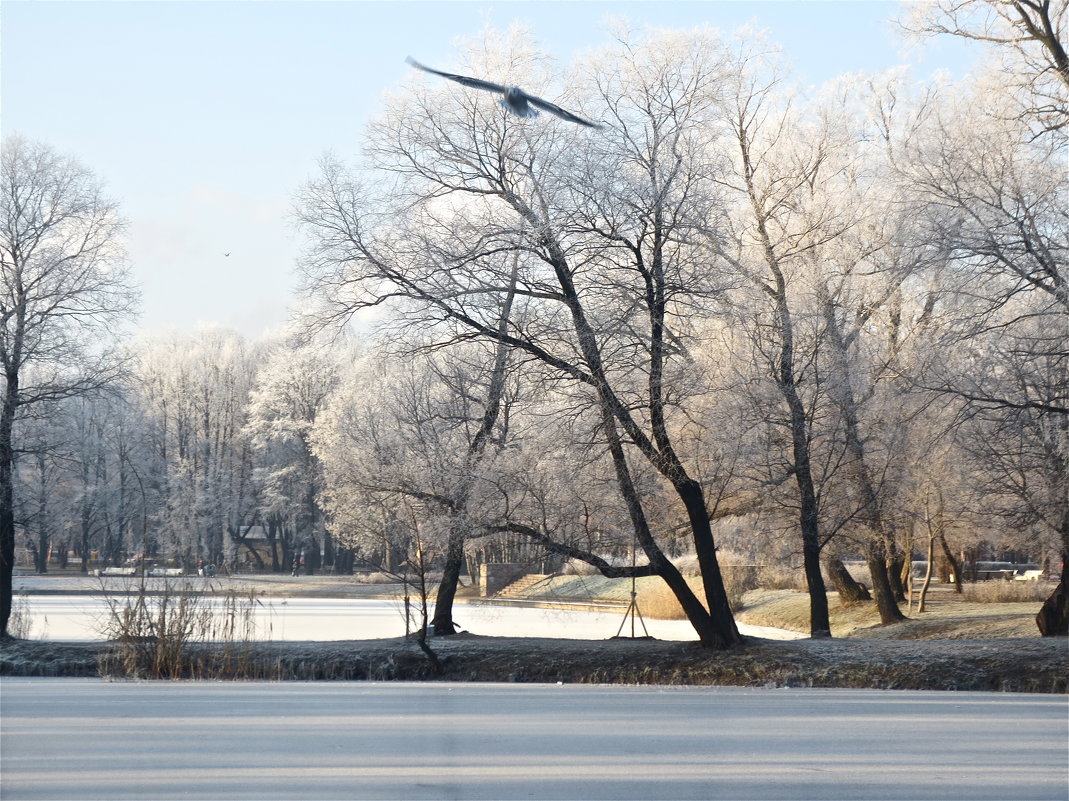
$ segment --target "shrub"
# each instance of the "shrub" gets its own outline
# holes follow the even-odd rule
[[[743,598],[745,593],[758,588],[759,584],[758,578],[759,570],[757,566],[751,565],[726,565],[721,568],[729,604],[732,612],[739,612],[744,607]]]

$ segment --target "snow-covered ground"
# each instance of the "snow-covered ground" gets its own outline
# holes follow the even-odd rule
[[[405,632],[404,609],[401,601],[379,600],[275,597],[262,599],[256,604],[257,637],[277,641],[311,641],[372,639],[402,636]],[[457,604],[453,615],[463,629],[485,636],[552,637],[578,639],[606,639],[620,632],[624,637],[632,634],[631,618],[625,619],[622,611],[561,610],[485,604]],[[62,641],[103,640],[100,622],[107,609],[103,598],[81,595],[31,595],[24,597],[32,618],[31,637]],[[662,640],[691,640],[696,638],[688,622],[646,619],[645,624],[650,635]],[[795,639],[803,635],[776,629],[739,625],[742,633],[773,639]],[[642,621],[635,619],[635,634],[643,636]]]
[[[2,799],[152,800],[179,799],[502,799],[640,799],[925,800],[1066,799],[1065,745],[1069,734],[1064,697],[1051,695],[844,690],[427,683],[317,682],[106,682],[98,680],[4,678],[0,729]]]

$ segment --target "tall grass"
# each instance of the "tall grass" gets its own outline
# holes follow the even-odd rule
[[[7,630],[9,635],[17,639],[30,639],[33,635],[33,620],[30,613],[27,594],[23,592],[13,596]]]
[[[1046,583],[1035,581],[1007,581],[993,580],[963,585],[963,600],[979,603],[1043,602],[1050,594],[1050,588]]]
[[[142,580],[132,594],[116,595],[103,592],[107,610],[98,626],[99,632],[115,646],[103,653],[100,660],[101,675],[153,679],[172,678],[244,678],[263,677],[262,665],[254,667],[251,655],[257,636],[254,614],[261,601],[254,592],[241,593],[229,591],[215,597],[205,595],[201,585],[164,583],[161,591],[151,591]]]
[[[636,599],[643,614],[651,618],[677,620],[685,619],[686,615],[672,591],[663,581],[652,581],[641,584]],[[724,565],[721,570],[731,612],[737,612],[743,608],[743,595],[751,590],[758,588],[759,567],[751,565]],[[704,592],[700,576],[684,575],[693,592],[704,602]]]

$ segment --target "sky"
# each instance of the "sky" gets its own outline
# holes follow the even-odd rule
[[[293,304],[300,239],[289,215],[295,191],[316,173],[318,160],[329,151],[348,161],[357,159],[364,126],[380,111],[383,93],[413,77],[406,56],[446,71],[458,64],[457,40],[475,35],[488,23],[504,30],[516,21],[530,26],[541,45],[564,66],[585,50],[608,43],[607,20],[622,16],[636,25],[681,28],[709,25],[727,31],[754,24],[782,47],[800,86],[817,86],[846,72],[875,71],[909,63],[918,79],[944,68],[956,77],[965,73],[976,53],[962,42],[938,41],[908,51],[889,21],[900,13],[899,3],[880,0],[732,0],[632,2],[389,2],[135,1],[127,2],[4,0],[0,11],[0,132],[45,143],[80,162],[100,178],[128,221],[126,246],[132,274],[144,297],[138,331],[193,330],[200,324],[220,324],[255,338],[283,327]]]

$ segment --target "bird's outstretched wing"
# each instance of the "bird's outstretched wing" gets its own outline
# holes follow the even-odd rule
[[[493,92],[503,94],[507,91],[507,87],[494,83],[474,78],[439,71],[428,67],[418,62],[411,57],[407,57],[406,62],[412,66],[423,71],[443,77],[469,87]]]
[[[529,104],[552,114],[562,119],[589,127],[598,128],[602,127],[600,124],[589,121],[562,108],[550,102],[530,94],[524,93]]]

